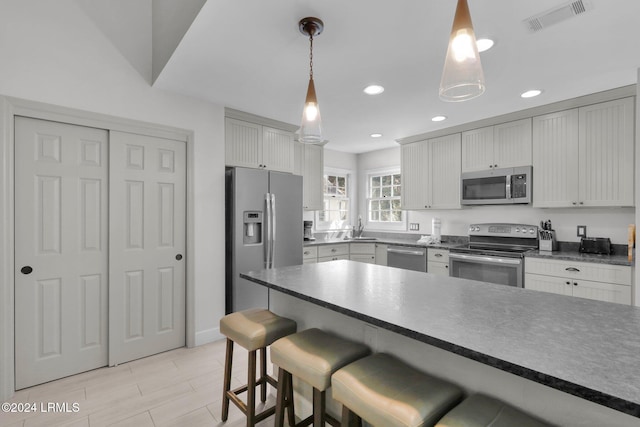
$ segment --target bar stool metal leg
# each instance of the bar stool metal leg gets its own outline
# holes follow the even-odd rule
[[[229,400],[228,393],[230,389],[233,354],[233,350],[234,342],[227,337],[226,347],[225,366],[224,379],[223,396],[222,407],[222,411],[221,415],[222,421],[226,421],[228,418],[229,404]]]
[[[267,393],[266,366],[266,348],[260,348],[260,370],[261,392],[261,402],[264,403],[266,402]]]
[[[349,409],[347,406],[343,405],[342,412],[342,419],[341,423],[342,427],[362,427],[362,421],[360,417]]]
[[[256,357],[257,349],[249,352],[248,376],[247,403],[247,411],[246,415],[247,419],[247,427],[252,427],[256,424],[255,415],[255,399],[256,377]]]

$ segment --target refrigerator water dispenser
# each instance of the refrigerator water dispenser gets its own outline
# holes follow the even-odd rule
[[[245,211],[243,214],[244,221],[244,225],[243,242],[245,245],[252,244],[262,244],[262,229],[263,215],[262,211]]]

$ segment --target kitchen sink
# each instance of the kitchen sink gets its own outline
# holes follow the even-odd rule
[[[376,237],[366,237],[362,236],[360,237],[353,237],[345,238],[345,240],[362,241],[374,241],[379,239]]]

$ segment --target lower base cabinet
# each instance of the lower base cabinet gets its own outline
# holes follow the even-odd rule
[[[449,276],[449,251],[445,249],[433,249],[429,248],[427,251],[427,272],[433,274],[445,276]]]
[[[631,267],[627,266],[551,260],[547,259],[527,258],[525,262],[525,288],[540,291],[596,300],[631,305],[631,286],[632,280]]]
[[[375,246],[375,263],[378,265],[388,266],[387,257],[387,246],[386,244],[382,244],[376,243]]]
[[[373,264],[377,263],[376,262],[376,249],[374,243],[351,243],[349,251],[350,251],[350,255],[349,260]]]

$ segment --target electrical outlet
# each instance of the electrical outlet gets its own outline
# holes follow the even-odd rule
[[[419,223],[409,223],[409,230],[416,231],[420,230],[419,229]]]
[[[577,228],[577,236],[580,237],[587,237],[587,227],[584,225],[578,225]]]
[[[374,353],[377,349],[377,343],[378,339],[377,336],[378,328],[368,324],[364,324],[364,344],[368,346]]]

